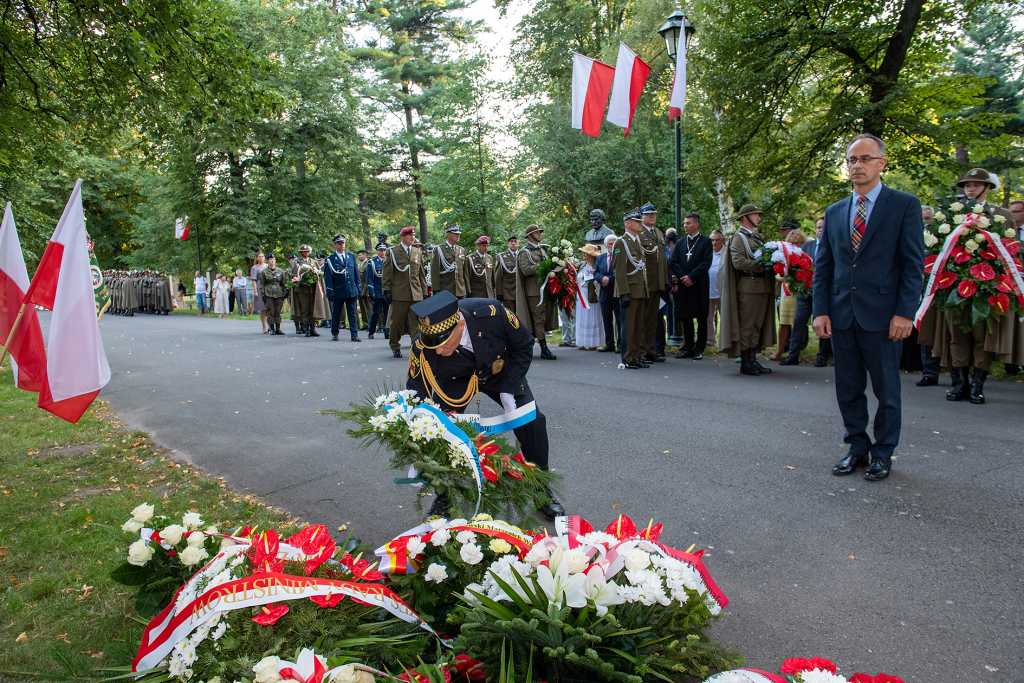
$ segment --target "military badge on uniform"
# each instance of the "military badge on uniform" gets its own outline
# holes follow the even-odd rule
[[[516,316],[512,312],[512,311],[505,307],[505,311],[511,325],[516,329],[518,329],[520,324]]]
[[[492,363],[492,374],[496,375],[500,373],[504,366],[504,360],[499,358]]]

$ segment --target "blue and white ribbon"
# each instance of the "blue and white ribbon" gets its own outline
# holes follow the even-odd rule
[[[512,411],[496,417],[483,418],[475,414],[466,414],[460,415],[460,420],[474,423],[480,433],[490,436],[513,430],[531,422],[536,418],[536,401],[532,401]]]

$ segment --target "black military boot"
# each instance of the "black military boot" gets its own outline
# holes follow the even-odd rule
[[[542,339],[539,342],[541,349],[540,359],[548,360],[556,360],[557,357],[549,351],[546,341]]]
[[[987,378],[988,371],[975,368],[970,384],[969,395],[969,401],[973,404],[985,404],[985,399],[983,391],[985,379]]]
[[[545,491],[551,500],[551,502],[539,508],[538,512],[548,521],[554,521],[556,517],[565,516],[565,511],[562,505],[558,502],[550,488],[545,487]]]
[[[947,393],[946,398],[950,401],[961,401],[967,397],[968,389],[968,368],[964,367],[951,367],[951,372],[952,388]]]
[[[754,348],[753,349],[741,350],[740,356],[741,362],[740,373],[747,375],[758,376],[762,374],[760,370],[755,366],[751,359],[755,352]]]
[[[750,361],[753,366],[762,374],[772,374],[772,370],[763,366],[758,362],[757,357],[757,349],[750,349]]]
[[[280,323],[273,325],[273,330],[271,334],[280,336],[284,336],[284,334],[281,330],[281,326]]]

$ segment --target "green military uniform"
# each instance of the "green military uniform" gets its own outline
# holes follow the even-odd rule
[[[641,323],[642,327],[642,350],[645,357],[652,360],[657,357],[656,344],[656,333],[661,306],[661,295],[668,281],[668,270],[664,236],[661,230],[644,226],[641,230],[639,238],[643,250],[649,289],[649,295],[646,300]]]
[[[274,334],[284,334],[280,331],[281,317],[281,311],[285,300],[288,295],[288,290],[286,285],[287,279],[286,273],[282,269],[269,265],[260,272],[258,278],[259,290],[264,300],[267,310],[267,322],[272,326]]]
[[[646,351],[646,315],[649,300],[653,298],[648,275],[643,244],[640,238],[627,233],[615,241],[612,250],[612,266],[615,277],[614,295],[619,298],[622,307],[625,331],[625,342],[622,353],[623,364],[637,366]],[[621,299],[625,295],[629,295],[629,306],[625,306]],[[640,220],[638,212],[636,220]]]
[[[494,265],[492,257],[488,254],[482,254],[478,251],[475,251],[466,258],[467,270],[467,280],[469,292],[469,297],[494,299],[494,286],[493,282],[494,272]]]
[[[504,303],[506,307],[515,309],[517,270],[518,266],[517,259],[517,253],[508,250],[498,255],[497,262],[493,270],[493,290],[496,298]]]
[[[536,276],[540,263],[547,259],[547,246],[533,243],[527,240],[526,245],[520,249],[517,258],[517,299],[516,314],[537,340],[544,341],[547,332],[556,328],[557,308],[549,299],[541,301],[541,285]]]
[[[459,299],[466,298],[468,292],[466,280],[466,258],[465,251],[460,245],[452,245],[446,241],[440,245],[434,247],[430,258],[431,280],[431,288],[434,293],[441,291],[449,291]]]
[[[292,300],[293,308],[292,319],[301,325],[305,325],[311,330],[314,323],[314,308],[316,289],[315,285],[303,285],[299,284],[292,288]],[[300,254],[295,260],[288,272],[289,277],[294,279],[299,276],[300,267],[307,265],[319,272],[319,268],[315,260],[301,253],[311,251],[306,244],[300,248]]]
[[[427,292],[427,286],[421,249],[400,244],[389,248],[386,254],[383,268],[382,289],[391,294],[389,343],[395,357],[401,357],[401,339],[404,334],[412,336],[417,328],[417,318],[410,310],[412,305],[424,299]]]

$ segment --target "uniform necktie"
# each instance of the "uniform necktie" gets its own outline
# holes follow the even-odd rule
[[[859,196],[857,210],[853,222],[852,243],[852,247],[855,253],[858,251],[866,226],[866,196]]]

